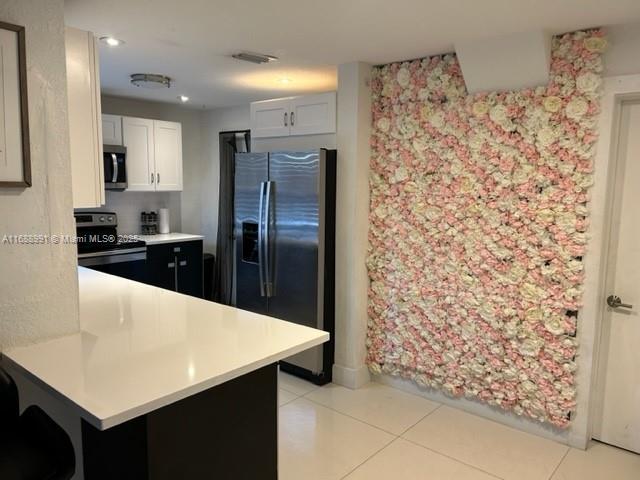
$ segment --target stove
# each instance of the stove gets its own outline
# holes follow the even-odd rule
[[[117,216],[116,212],[100,211],[76,211],[74,215],[76,223],[76,230],[78,254],[78,265],[126,278],[143,282],[147,280],[146,263],[146,243],[130,235],[119,235],[117,231]]]

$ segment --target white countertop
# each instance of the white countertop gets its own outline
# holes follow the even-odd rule
[[[79,415],[97,428],[106,429],[325,342],[330,338],[328,333],[299,325],[79,267],[81,332],[45,342],[11,349],[3,353],[3,362],[16,369],[77,410]]]
[[[145,241],[149,245],[189,241],[198,240],[202,240],[204,237],[200,235],[181,233],[173,233],[150,235],[144,235],[138,234],[137,237],[141,240]]]

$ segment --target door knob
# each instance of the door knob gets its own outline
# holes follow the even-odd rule
[[[619,296],[613,295],[611,295],[607,297],[607,303],[610,307],[615,308],[625,308],[629,309],[633,308],[633,305],[629,304],[622,303],[622,302]]]

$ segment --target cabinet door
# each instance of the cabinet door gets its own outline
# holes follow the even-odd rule
[[[171,290],[175,290],[175,284],[177,272],[176,261],[172,249],[173,244],[160,244],[158,245],[151,245],[147,246],[147,279],[146,283],[155,286]]]
[[[197,297],[202,299],[203,293],[203,241],[190,241],[178,244],[174,244],[174,251],[176,246],[180,248],[180,252],[173,251],[178,261],[178,273],[177,278],[178,282],[177,289],[178,292]]]
[[[183,187],[182,154],[182,143],[181,124],[176,122],[154,121],[154,139],[156,183],[156,191],[182,191]]]
[[[102,114],[102,128],[103,144],[112,145],[123,145],[122,136],[122,117],[117,115]]]
[[[104,169],[102,155],[101,113],[98,51],[95,39],[92,33],[72,28],[67,28],[65,34],[68,95],[69,132],[73,201],[74,208],[99,207],[105,203],[104,186]]]
[[[132,191],[155,191],[154,129],[153,120],[130,117],[122,117],[122,128],[123,144],[127,148],[126,159],[127,178],[128,186],[127,190]]]
[[[250,107],[251,127],[251,137],[256,138],[272,137],[289,136],[290,99],[286,98],[279,99],[256,102],[252,102]]]
[[[290,122],[290,135],[303,135],[314,134],[335,133],[336,129],[336,96],[335,92],[330,92],[319,94],[291,98],[289,124]]]

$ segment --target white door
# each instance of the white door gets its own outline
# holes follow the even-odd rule
[[[132,117],[122,117],[122,126],[123,144],[127,148],[126,157],[127,180],[128,184],[127,190],[132,191],[155,191],[155,185],[154,132],[154,121],[149,119],[136,118]]]
[[[103,143],[109,145],[117,145],[119,146],[123,145],[122,140],[122,117],[117,115],[102,114],[102,127]]]
[[[622,103],[615,178],[611,234],[610,234],[606,296],[617,296],[624,305],[616,308],[607,307],[603,320],[603,333],[600,358],[602,363],[599,374],[599,385],[601,397],[601,419],[594,427],[594,438],[635,452],[640,453],[640,242],[640,216],[637,209],[640,204],[640,131],[640,101]]]
[[[266,100],[267,101],[252,102],[250,108],[250,116],[251,134],[252,138],[289,136],[290,112],[290,98],[282,98],[284,99]]]
[[[154,121],[155,158],[156,172],[156,190],[161,191],[181,191],[183,188],[182,175],[182,145],[181,124],[176,122]]]
[[[303,96],[291,99],[290,110],[290,135],[301,135],[334,133],[336,130],[336,96],[335,92],[329,92],[320,94]]]

